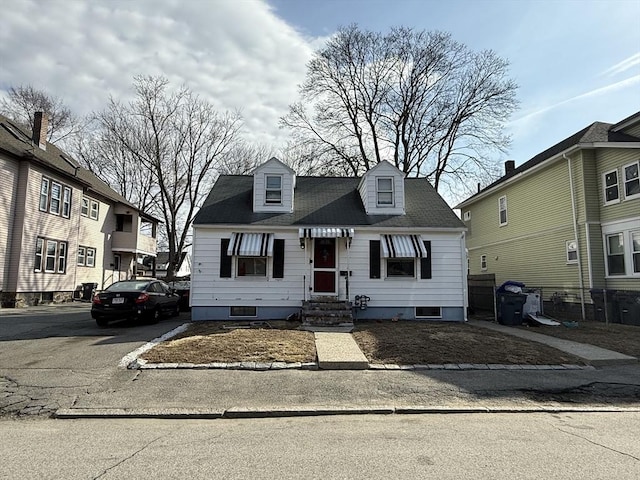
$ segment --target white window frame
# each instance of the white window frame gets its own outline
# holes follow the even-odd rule
[[[498,198],[499,221],[499,225],[502,226],[506,226],[508,223],[508,215],[507,200],[507,196],[505,195]],[[502,213],[504,210],[504,217],[505,219],[503,223],[502,219]],[[504,200],[504,204],[503,206],[503,202]]]
[[[631,266],[633,274],[636,275],[640,275],[640,230],[635,231],[630,231]],[[634,235],[638,237],[637,241],[634,239]],[[636,258],[638,259],[636,264]],[[636,248],[636,243],[638,244]]]
[[[625,251],[625,247],[624,232],[616,232],[614,233],[605,234],[605,244],[606,262],[606,266],[607,276],[614,277],[623,277],[627,276],[626,256]],[[609,266],[609,256],[622,256],[624,262],[622,263],[624,271],[621,273],[611,273]],[[622,242],[622,253],[612,254],[611,255],[610,248],[609,238],[616,236],[620,238]]]
[[[64,218],[70,218],[72,192],[70,187],[64,185],[63,189],[62,200],[62,208],[61,213]]]
[[[57,253],[57,246],[58,242],[51,240],[45,240],[44,245],[45,245],[44,254],[44,273],[56,273]],[[53,254],[50,255],[49,250],[49,245],[53,245]],[[49,259],[52,259],[53,267],[50,269],[48,265]]]
[[[87,247],[86,251],[86,255],[85,266],[90,267],[95,267],[96,254],[96,250],[95,248]]]
[[[623,188],[625,196],[625,200],[629,200],[633,199],[640,198],[640,161],[637,161],[630,163],[623,166]],[[632,182],[637,182],[639,186],[639,192],[631,195],[627,195],[627,184]],[[628,180],[627,177],[627,168],[631,167],[635,166],[638,174],[635,178]]]
[[[83,196],[82,200],[81,209],[81,216],[88,217],[89,215],[89,205],[90,203],[88,198]]]
[[[394,177],[376,177],[376,205],[379,207],[394,207],[395,203],[394,186]],[[390,189],[384,189],[380,187],[380,180],[389,181],[390,185]],[[390,201],[380,201],[381,194],[390,195]]]
[[[47,213],[49,203],[49,199],[50,181],[48,178],[44,177],[43,176],[41,184],[39,204],[39,210]]]
[[[64,274],[66,271],[67,247],[67,242],[58,242],[57,259],[57,273]]]
[[[385,263],[386,273],[386,278],[393,279],[416,279],[416,258],[407,258],[399,257],[397,258],[387,258]],[[396,275],[390,274],[389,262],[398,262],[403,263],[412,264],[413,268],[412,275]]]
[[[81,246],[78,247],[77,261],[77,265],[81,266],[85,266],[86,251],[85,247]]]
[[[42,266],[44,255],[44,246],[45,240],[41,237],[37,237],[36,246],[35,257],[34,262],[35,260],[34,271],[37,272],[42,272]]]
[[[569,264],[577,264],[578,262],[578,244],[576,240],[570,240],[566,241],[566,263]],[[575,258],[570,258],[570,253],[573,253],[571,252],[575,253]]]
[[[602,180],[604,205],[609,205],[616,204],[620,202],[620,196],[619,179],[618,170],[614,169],[603,173],[602,176]],[[616,193],[616,198],[611,200],[607,200],[607,190],[615,187]],[[615,174],[616,181],[615,185],[607,185],[607,175],[611,174]]]
[[[94,200],[90,200],[90,204],[89,217],[90,218],[94,220],[98,220],[99,216],[99,204],[98,202]]]
[[[485,271],[488,269],[487,262],[487,255],[485,254],[480,256],[480,267],[481,271]]]
[[[248,256],[238,256],[236,260],[236,276],[239,278],[264,278],[268,277],[268,273],[269,267],[268,257]],[[240,263],[245,260],[264,260],[264,274],[248,274],[246,273],[242,275],[240,273]]]
[[[50,195],[49,212],[56,215],[60,215],[61,208],[62,204],[62,194],[63,186],[58,182],[52,180],[50,190]],[[57,186],[58,195],[54,197],[54,192]],[[57,204],[57,208],[53,208],[55,204]]]
[[[471,219],[471,211],[465,211],[463,214],[463,220],[466,221],[470,221]]]
[[[277,175],[265,174],[265,205],[282,205],[283,195],[283,175]],[[279,179],[279,188],[269,187],[269,178],[275,178]],[[277,200],[273,199],[269,199],[269,192],[278,192],[279,196]]]

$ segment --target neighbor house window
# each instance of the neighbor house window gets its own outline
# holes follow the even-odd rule
[[[393,178],[377,178],[376,195],[377,193],[377,206],[393,206]]]
[[[42,211],[47,211],[49,200],[49,187],[50,183],[49,179],[43,177],[41,184],[40,196],[39,205],[39,209]]]
[[[387,277],[415,277],[415,258],[387,258]]]
[[[633,268],[633,273],[640,273],[640,231],[630,233],[632,234],[632,246]]]
[[[606,236],[608,275],[625,275],[624,240],[623,233],[617,233],[615,234]]]
[[[99,213],[99,202],[96,201],[87,197],[83,197],[82,200],[81,211],[81,215],[98,221]]]
[[[62,216],[66,218],[70,218],[71,202],[71,190],[69,187],[65,186],[63,189],[62,212]]]
[[[80,266],[95,267],[96,250],[95,248],[83,246],[78,246],[78,253],[77,264]]]
[[[255,317],[257,314],[257,307],[237,306],[231,306],[230,309],[230,317]]]
[[[238,257],[237,264],[237,277],[248,276],[258,276],[265,277],[266,275],[267,257]]]
[[[38,237],[36,242],[34,271],[39,272],[43,271],[47,273],[60,273],[64,274],[66,270],[67,250],[67,242],[47,239]]]
[[[416,318],[442,318],[441,307],[415,307],[415,314]]]
[[[471,212],[469,211],[465,211],[463,215],[463,220],[465,221],[469,221],[471,218]]]
[[[42,265],[43,256],[44,240],[41,238],[37,238],[35,254],[34,271],[39,272],[41,271]]]
[[[605,205],[619,202],[619,193],[618,174],[618,170],[614,170],[604,173],[603,178],[604,182],[604,201]]]
[[[571,240],[566,242],[566,259],[567,263],[577,263],[578,259],[578,254],[577,243],[575,240]]]
[[[500,226],[506,225],[507,223],[507,196],[503,196],[499,198],[499,222]]]
[[[266,193],[265,202],[268,204],[282,204],[282,176],[268,175],[266,177]]]
[[[481,255],[480,259],[481,263],[481,270],[487,270],[487,256],[485,255]]]
[[[640,197],[640,162],[636,162],[631,164],[624,167],[624,181],[625,199]]]
[[[42,177],[41,186],[39,196],[39,210],[45,212],[57,215],[61,215],[66,218],[69,218],[71,209],[71,188],[58,182],[46,177]]]

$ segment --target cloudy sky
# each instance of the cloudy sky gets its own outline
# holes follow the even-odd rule
[[[194,0],[9,0],[4,4],[0,32],[0,96],[8,87],[29,84],[62,98],[76,113],[83,114],[103,108],[109,96],[128,99],[133,76],[141,74],[164,75],[175,85],[183,84],[212,101],[219,109],[241,110],[246,123],[246,135],[252,140],[277,145],[285,136],[278,128],[278,119],[297,98],[297,86],[304,79],[306,63],[315,49],[340,26],[356,23],[363,28],[383,32],[392,26],[407,26],[422,30],[445,30],[474,50],[491,49],[511,62],[511,75],[519,85],[520,108],[508,125],[514,144],[507,157],[519,164],[596,120],[614,123],[640,110],[640,0]]]

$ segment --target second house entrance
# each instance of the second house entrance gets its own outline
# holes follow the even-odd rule
[[[314,238],[314,244],[313,267],[313,290],[315,294],[332,295],[336,295],[336,238]]]

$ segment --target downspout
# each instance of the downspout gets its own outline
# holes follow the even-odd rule
[[[460,237],[460,241],[462,266],[461,272],[463,296],[463,316],[464,322],[468,322],[468,292],[467,269],[467,256],[466,249],[465,232],[463,232]]]
[[[585,310],[584,291],[584,287],[582,267],[580,241],[579,243],[578,230],[575,197],[572,174],[572,167],[571,160],[564,152],[562,155],[565,160],[567,160],[570,187],[572,210],[572,215],[574,236],[577,246],[577,261],[579,278],[579,282],[581,305],[582,320],[586,320]]]

